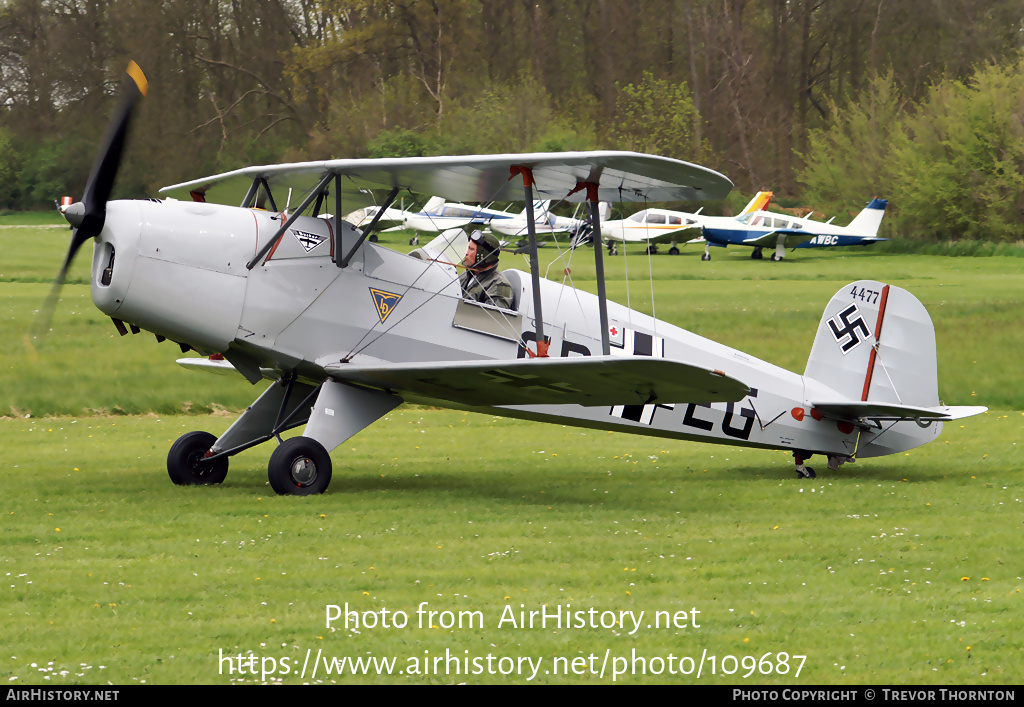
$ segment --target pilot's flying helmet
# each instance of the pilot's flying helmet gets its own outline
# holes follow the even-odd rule
[[[476,243],[477,247],[477,255],[474,267],[487,269],[497,264],[499,259],[500,243],[497,237],[492,233],[480,231],[474,231],[469,237],[472,242]]]

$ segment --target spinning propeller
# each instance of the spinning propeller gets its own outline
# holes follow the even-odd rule
[[[94,164],[81,200],[63,209],[63,215],[73,228],[72,238],[66,257],[49,295],[37,319],[33,334],[33,339],[38,339],[48,331],[60,292],[70,267],[78,251],[87,240],[98,236],[103,228],[106,216],[106,207],[120,163],[133,112],[138,102],[147,93],[148,83],[141,69],[133,60],[128,66],[121,101],[111,118],[105,138]]]

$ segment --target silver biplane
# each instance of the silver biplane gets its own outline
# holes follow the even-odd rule
[[[176,484],[222,483],[231,456],[269,440],[279,441],[269,459],[269,481],[276,493],[303,495],[325,492],[332,477],[331,450],[405,401],[635,434],[794,451],[798,476],[815,475],[803,462],[812,454],[824,455],[833,469],[846,460],[901,452],[936,439],[945,421],[984,411],[981,407],[943,407],[938,398],[934,329],[926,310],[909,292],[885,283],[863,281],[844,286],[827,305],[803,376],[609,301],[605,295],[601,242],[595,243],[596,295],[540,278],[535,246],[529,256],[531,271],[505,270],[514,290],[514,305],[504,310],[463,300],[448,246],[404,254],[368,241],[375,224],[359,229],[341,219],[316,217],[325,206],[335,214],[365,203],[367,190],[386,190],[385,210],[402,190],[463,201],[558,199],[585,200],[596,222],[600,200],[668,201],[721,199],[731,188],[730,180],[712,170],[672,159],[619,151],[325,161],[252,167],[164,188],[165,200],[108,201],[132,108],[144,91],[144,76],[133,66],[128,94],[116,115],[81,201],[64,211],[75,230],[57,288],[81,244],[93,238],[91,298],[122,332],[146,330],[205,356],[178,360],[183,366],[220,373],[240,374],[254,385],[270,381],[256,401],[219,437],[200,431],[183,434],[168,451],[167,471]],[[306,194],[300,206],[288,215],[275,207],[275,194],[287,189]],[[282,432],[301,426],[302,434],[282,441]]]

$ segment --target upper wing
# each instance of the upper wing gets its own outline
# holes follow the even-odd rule
[[[362,190],[398,188],[421,194],[434,194],[452,201],[485,202],[494,200],[517,201],[523,198],[522,177],[511,178],[511,167],[524,166],[533,170],[535,199],[563,199],[582,182],[599,183],[598,198],[603,201],[640,201],[718,200],[725,197],[732,188],[731,180],[714,171],[694,164],[668,158],[630,152],[594,151],[587,152],[541,153],[344,160],[335,160],[250,167],[163,188],[159,193],[187,200],[191,191],[203,194],[208,201],[241,204],[254,178],[265,178],[276,192],[290,188],[303,195],[313,188],[329,173],[341,175],[343,197],[347,208],[366,205],[371,198]],[[567,200],[578,202],[586,198],[586,190],[580,190]]]
[[[947,421],[975,415],[987,411],[988,407],[978,406],[946,406],[924,407],[912,406],[889,403],[849,401],[841,402],[815,402],[811,405],[827,417],[845,420],[872,419],[881,420],[898,420]]]
[[[672,360],[647,357],[592,356],[587,357],[420,363],[367,366],[340,363],[326,366],[327,373],[336,380],[380,388],[400,395],[404,393],[471,406],[558,404],[576,404],[589,406],[638,405],[653,403],[712,402],[736,402],[750,393],[747,385],[720,372]]]

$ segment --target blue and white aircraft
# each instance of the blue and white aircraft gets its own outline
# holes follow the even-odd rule
[[[733,244],[753,247],[752,259],[762,259],[762,248],[774,246],[775,250],[771,257],[774,262],[784,259],[786,247],[822,247],[864,245],[889,239],[876,237],[888,201],[875,198],[853,220],[849,225],[844,227],[832,225],[831,220],[824,222],[811,220],[809,216],[800,218],[788,215],[761,210],[744,213],[736,217],[693,216],[699,223],[705,243],[705,251],[701,260],[710,260],[710,246],[725,247]]]

